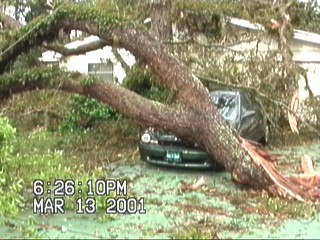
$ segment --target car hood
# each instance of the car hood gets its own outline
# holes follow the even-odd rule
[[[198,148],[198,145],[178,137],[175,134],[168,132],[161,131],[157,130],[151,129],[147,132],[152,136],[153,139],[157,140],[160,145],[173,145],[187,147]],[[228,121],[226,119],[227,125],[231,126],[230,125],[237,130],[237,122],[234,122]]]
[[[168,132],[161,131],[153,129],[149,129],[148,133],[152,136],[153,139],[157,140],[159,145],[165,145],[178,146],[192,148],[197,148],[197,145],[186,140],[180,138],[175,135],[175,134]]]

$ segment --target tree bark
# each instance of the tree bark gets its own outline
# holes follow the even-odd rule
[[[6,30],[15,30],[21,27],[23,25],[20,22],[13,18],[4,14],[3,12],[0,12],[0,21],[2,25],[2,28]]]
[[[261,150],[254,144],[242,138],[232,129],[228,127],[209,98],[209,91],[190,71],[187,67],[180,63],[171,55],[166,52],[164,47],[161,43],[133,25],[112,15],[108,20],[109,25],[101,27],[106,22],[105,15],[98,10],[90,9],[90,14],[83,16],[84,7],[73,5],[68,5],[54,15],[54,19],[42,24],[37,23],[34,27],[28,25],[28,34],[32,34],[32,40],[28,37],[20,38],[13,43],[9,43],[3,48],[0,60],[0,70],[2,74],[9,61],[14,61],[18,55],[35,46],[40,45],[45,41],[57,38],[59,30],[65,27],[82,31],[92,35],[96,35],[110,45],[127,49],[140,61],[146,64],[154,73],[158,75],[162,83],[174,94],[176,102],[170,106],[151,101],[110,82],[103,82],[97,81],[91,84],[80,84],[81,82],[64,78],[64,82],[48,80],[48,76],[53,78],[52,74],[39,74],[36,81],[25,73],[20,76],[3,75],[0,79],[1,95],[21,92],[38,88],[60,87],[61,90],[77,93],[94,98],[107,104],[131,118],[144,127],[153,127],[173,132],[178,136],[200,145],[213,159],[226,167],[236,183],[260,189],[264,189],[273,194],[295,198],[302,201],[315,196],[316,188],[308,186],[301,187],[295,178],[285,178],[277,171],[273,163],[274,157]],[[25,27],[20,32],[26,32]],[[94,15],[94,22],[90,17]],[[16,36],[22,36],[18,32]]]
[[[150,0],[150,6],[151,28],[151,35],[155,37],[157,39],[163,41],[171,41],[173,36],[172,28],[171,13],[171,0]]]
[[[60,44],[44,44],[44,47],[49,50],[57,52],[63,55],[63,56],[78,55],[84,54],[88,52],[96,50],[104,47],[107,45],[103,40],[99,39],[97,40],[84,45],[80,46],[76,48],[66,48],[64,45]]]

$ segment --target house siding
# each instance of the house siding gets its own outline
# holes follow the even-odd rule
[[[83,55],[71,56],[64,58],[60,63],[60,67],[64,68],[70,71],[78,71],[84,74],[88,74],[88,63],[99,63],[110,60],[113,64],[113,72],[114,78],[121,83],[126,75],[125,71],[122,66],[120,62],[116,59],[112,52],[112,47],[105,47],[105,48],[89,52]],[[131,67],[135,62],[134,57],[128,52],[120,48],[119,52],[123,58],[126,63]]]
[[[311,90],[314,95],[320,95],[320,44],[317,44],[294,39],[291,43],[291,48],[293,55],[293,61],[295,62],[305,69],[307,76],[309,85]],[[259,42],[257,41],[243,42],[229,47],[229,50],[239,52],[239,61],[246,61],[242,56],[241,58],[243,52],[253,50],[257,50],[261,54],[265,54],[271,50],[276,50],[278,47],[276,41],[270,38],[266,38]],[[306,84],[305,79],[301,76],[298,82],[299,86],[299,95],[301,99],[305,99],[308,95],[308,91],[306,89]],[[226,55],[227,56],[231,54],[231,52],[227,52]]]
[[[44,52],[40,60],[44,62],[59,62],[60,67],[69,71],[77,71],[84,74],[88,74],[88,63],[99,63],[111,60],[110,61],[113,63],[113,75],[116,80],[121,83],[126,75],[125,71],[122,66],[120,62],[117,60],[112,51],[112,48],[108,46],[104,47],[104,48],[85,53],[86,54],[63,57],[62,58],[61,54],[50,51]],[[75,41],[64,46],[67,48],[72,49],[82,45],[87,44],[98,39],[99,37],[91,36],[79,41]],[[119,53],[128,66],[132,66],[135,62],[134,56],[127,51],[123,49],[118,49]]]

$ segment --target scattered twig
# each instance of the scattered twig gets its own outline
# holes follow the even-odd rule
[[[312,174],[316,173],[314,166],[314,162],[313,161],[309,155],[304,155],[301,160],[301,168],[303,172],[308,174]]]
[[[41,109],[33,108],[33,109],[23,114],[22,113],[22,117],[26,117],[25,116],[37,113],[42,113],[50,115],[55,118],[62,119],[63,117],[57,113],[52,111],[48,111],[47,109]]]
[[[205,185],[207,185],[208,181],[208,179],[202,176],[202,177],[195,182],[195,183],[190,186],[190,189],[195,190],[199,189],[200,188]]]
[[[117,48],[113,46],[112,48],[112,52],[114,56],[121,65],[123,69],[124,69],[126,73],[128,73],[130,69],[130,67],[125,61],[119,52]]]
[[[135,155],[139,152],[139,151],[138,147],[132,154],[131,159],[133,159]]]

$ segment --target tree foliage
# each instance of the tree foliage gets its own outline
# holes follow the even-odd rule
[[[159,84],[159,80],[151,71],[146,68],[138,64],[136,64],[132,66],[132,67],[125,78],[123,84],[123,86],[149,99],[161,102],[164,103],[169,101],[168,91]]]
[[[23,199],[20,193],[23,187],[23,183],[19,176],[13,175],[11,171],[16,167],[12,162],[13,149],[13,145],[15,138],[16,130],[11,125],[7,117],[0,116],[0,207],[0,214],[10,213],[13,214],[18,212],[21,205],[23,205]]]
[[[118,112],[109,107],[105,106],[94,99],[89,99],[78,95],[74,95],[71,99],[71,112],[65,116],[61,124],[61,130],[73,131],[86,129],[94,127],[98,122],[106,121],[115,120],[119,118]]]
[[[318,32],[319,11],[315,0],[305,3],[290,1],[291,5],[285,6],[289,1],[283,1],[273,6],[272,1],[190,1],[174,1],[173,8],[174,21],[180,33],[177,42],[173,43],[175,52],[179,59],[190,67],[198,76],[202,76],[203,83],[210,88],[214,88],[217,84],[226,87],[236,87],[245,88],[255,92],[258,100],[262,103],[272,125],[278,129],[288,126],[288,106],[293,94],[298,89],[298,79],[308,81],[305,70],[291,59],[292,28]],[[228,23],[228,17],[234,17],[249,20],[254,23],[259,23],[265,26],[267,32],[242,29]],[[291,19],[288,26],[274,30],[271,26],[271,20],[275,19],[280,25],[284,23],[283,11],[287,12]],[[272,40],[278,43],[279,48],[270,50],[264,53],[258,51],[259,46]],[[256,44],[256,46],[241,52],[232,49],[240,43]],[[307,118],[314,119],[314,113],[310,112]],[[310,122],[304,119],[304,126],[309,126]],[[303,130],[314,131],[314,129],[308,127]],[[312,99],[313,104],[318,100]],[[313,106],[308,104],[309,108]]]
[[[266,26],[270,25],[270,21],[272,18],[281,22],[282,20],[279,10],[285,3],[273,5],[273,1],[267,1],[231,0],[227,1],[219,0],[199,0],[201,1],[191,0],[186,1],[180,0],[174,0],[174,9],[173,13],[176,19],[180,21],[184,20],[187,25],[187,21],[191,21],[200,23],[199,27],[212,27],[216,30],[215,26],[217,26],[221,16],[226,16],[239,18],[262,24]],[[294,0],[287,12],[290,16],[293,27],[303,30],[320,33],[320,28],[318,23],[320,19],[319,7],[316,0],[310,0],[307,2],[298,1]],[[196,20],[196,18],[204,14],[207,18]],[[181,17],[181,12],[185,13],[182,19]]]

